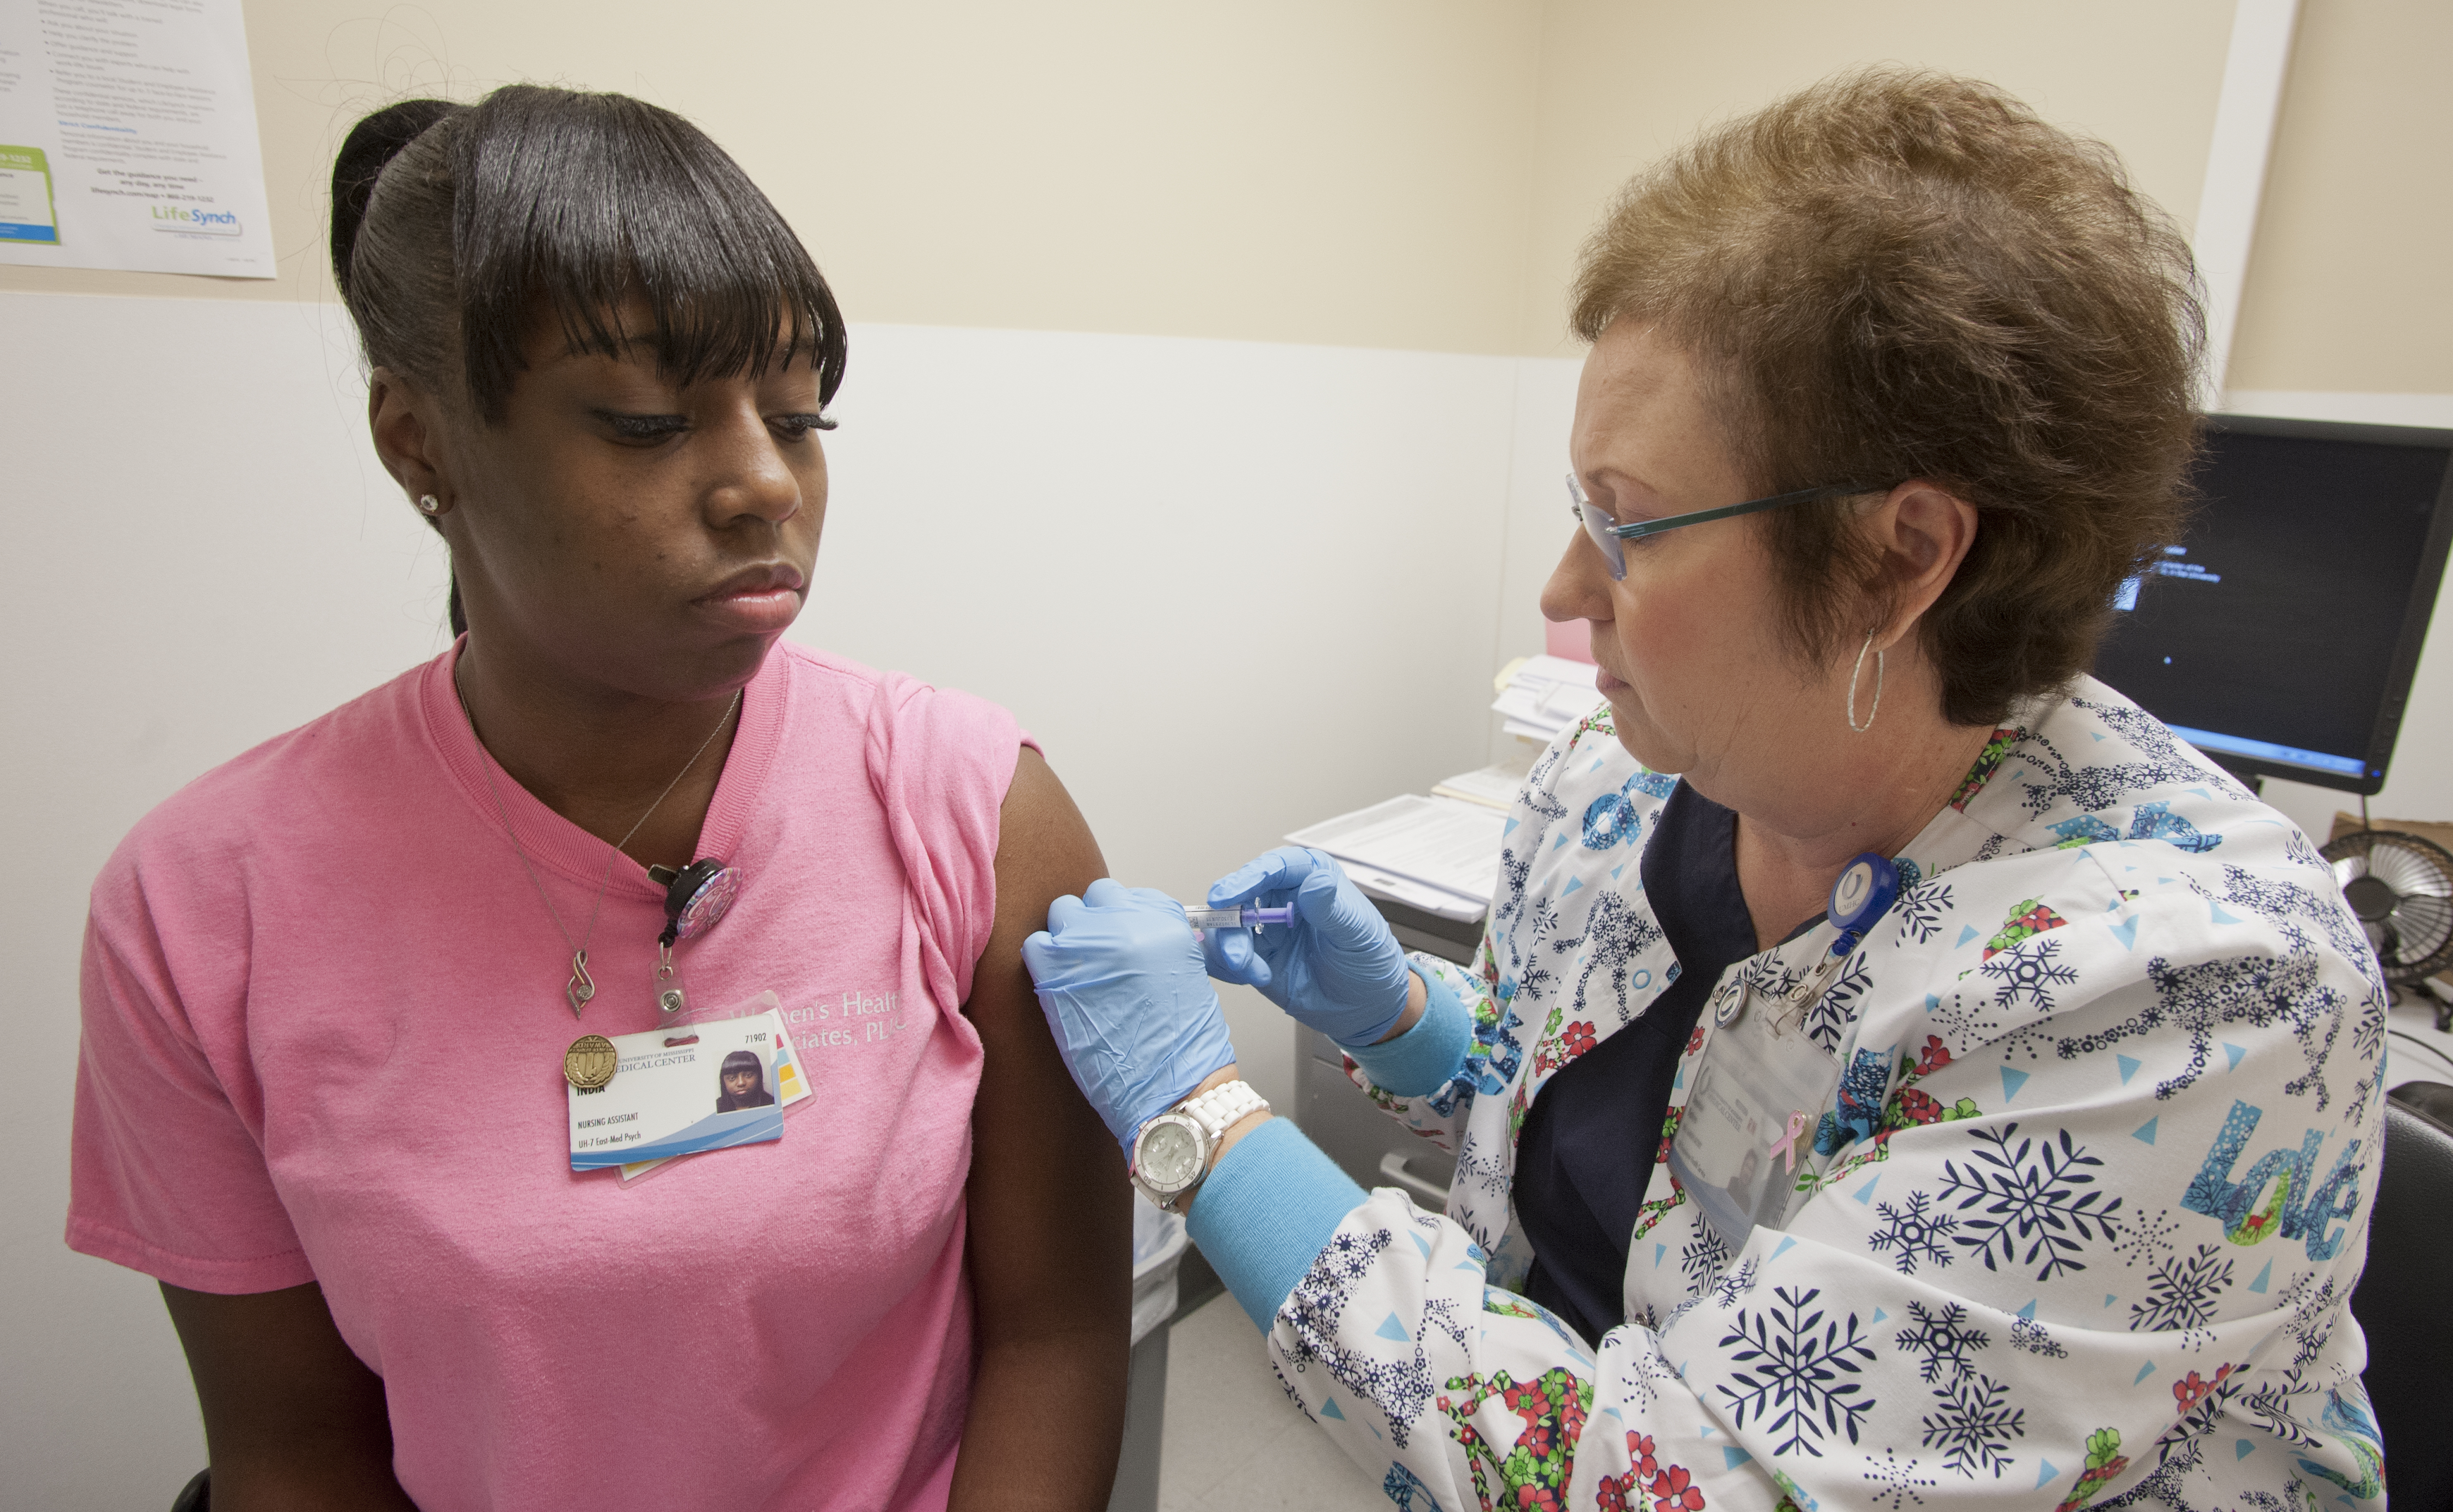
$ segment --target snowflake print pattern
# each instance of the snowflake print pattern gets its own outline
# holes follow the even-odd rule
[[[1957,1381],[1973,1371],[1973,1352],[1985,1348],[1989,1341],[1986,1333],[1967,1326],[1968,1314],[1964,1304],[1954,1302],[1930,1309],[1924,1303],[1911,1301],[1906,1309],[1910,1326],[1897,1334],[1895,1343],[1902,1351],[1923,1356],[1917,1377],[1927,1384]]]
[[[2068,1350],[2053,1339],[2045,1327],[2028,1317],[2014,1317],[2009,1333],[2009,1342],[2012,1347],[2040,1357],[2061,1359],[2067,1358]]]
[[[1899,931],[1894,940],[1895,946],[1913,942],[1918,945],[1928,945],[1941,930],[1944,919],[1952,908],[1952,888],[1948,883],[1928,882],[1903,893],[1893,905],[1899,920]]]
[[[1444,1512],[1428,1488],[1412,1471],[1403,1465],[1392,1462],[1382,1483],[1383,1494],[1402,1512]]]
[[[2278,1306],[2290,1308],[2290,1317],[2284,1327],[2295,1347],[2290,1369],[2303,1369],[2322,1353],[2329,1340],[2337,1313],[2336,1303],[2341,1300],[2337,1278],[2328,1274],[2320,1283],[2317,1270],[2302,1270],[2285,1285],[2278,1299]]]
[[[1687,1292],[1692,1293],[1705,1287],[1728,1263],[1730,1255],[1726,1243],[1711,1224],[1699,1224],[1695,1235],[1682,1249],[1680,1260],[1681,1271],[1685,1280]]]
[[[1421,1340],[1415,1340],[1408,1362],[1375,1359],[1341,1341],[1337,1324],[1347,1302],[1395,1237],[1384,1228],[1366,1237],[1339,1233],[1314,1262],[1282,1309],[1294,1323],[1298,1342],[1289,1358],[1298,1372],[1317,1363],[1357,1396],[1380,1408],[1388,1420],[1391,1442],[1400,1448],[1405,1447],[1408,1427],[1434,1393]]]
[[[1622,1024],[1631,1016],[1627,991],[1633,961],[1664,940],[1665,934],[1647,907],[1632,901],[1625,894],[1611,891],[1594,906],[1582,940],[1551,941],[1551,949],[1562,952],[1583,946],[1584,967],[1576,980],[1569,1012],[1576,1018],[1587,1018],[1595,1011],[1588,1001],[1595,974],[1605,973],[1613,1012]]]
[[[2287,926],[2296,919],[2316,925],[2338,954],[2366,971],[2370,958],[2363,933],[2338,892],[2329,897],[2297,884],[2264,879],[2235,864],[2222,867],[2224,888],[2220,894],[2189,878],[2191,889],[2209,901],[2254,912],[2280,926]],[[2372,976],[2370,981],[2381,988],[2383,985]],[[2319,869],[2326,868],[2320,857]]]
[[[1850,958],[1840,973],[1808,1008],[1804,1023],[1809,1037],[1822,1047],[1836,1054],[1857,1016],[1857,1002],[1872,984],[1863,950]]]
[[[1947,1037],[1958,1054],[1965,1055],[1978,1046],[1993,1041],[2004,1025],[2004,1021],[1995,1015],[1997,1005],[1984,993],[1958,990],[1940,1000],[1930,1010],[1931,1022]]]
[[[2204,1329],[2213,1318],[2223,1293],[2233,1278],[2233,1262],[2211,1244],[2199,1244],[2192,1254],[2175,1256],[2154,1267],[2146,1299],[2130,1306],[2130,1331],[2180,1331],[2189,1335]]]
[[[2113,1238],[2117,1229],[2111,1215],[2123,1205],[2119,1196],[2105,1202],[2092,1171],[2104,1163],[2075,1144],[2065,1128],[2057,1141],[2022,1140],[2014,1152],[2008,1147],[2020,1125],[2012,1122],[1997,1131],[1976,1130],[1971,1137],[1980,1145],[1963,1168],[1956,1161],[1944,1163],[1944,1193],[1960,1196],[1958,1210],[1970,1233],[1954,1235],[1952,1242],[1976,1252],[1990,1270],[2016,1260],[2022,1265],[2041,1263],[2036,1279],[2047,1282],[2064,1271],[2087,1268],[2076,1258],[2084,1241]]]
[[[1662,1354],[1655,1339],[1639,1340],[1622,1363],[1615,1379],[1625,1399],[1643,1409],[1649,1409],[1660,1400],[1663,1390],[1679,1380],[1677,1370]],[[1630,1317],[1627,1322],[1637,1323],[1657,1337],[1658,1330],[1649,1317]]]
[[[1842,1322],[1827,1320],[1825,1311],[1806,1312],[1822,1295],[1820,1288],[1774,1287],[1774,1305],[1750,1315],[1741,1310],[1735,1328],[1718,1341],[1735,1365],[1730,1383],[1716,1387],[1731,1405],[1735,1426],[1743,1430],[1749,1422],[1781,1438],[1774,1452],[1822,1456],[1819,1440],[1842,1431],[1852,1444],[1858,1441],[1863,1416],[1876,1404],[1853,1377],[1877,1357],[1862,1336],[1853,1311]]]
[[[1912,1458],[1903,1462],[1892,1449],[1885,1447],[1883,1462],[1863,1472],[1863,1478],[1875,1487],[1869,1494],[1869,1504],[1886,1503],[1895,1512],[1901,1512],[1904,1503],[1923,1504],[1917,1488],[1931,1488],[1937,1484],[1936,1479],[1916,1475],[1920,1462]]]
[[[2018,945],[1999,952],[1981,964],[1982,974],[2000,983],[1994,1000],[1996,1006],[2016,1007],[2023,998],[2040,1013],[2050,1013],[2055,1006],[2051,989],[2077,982],[2078,974],[2074,967],[2054,962],[2061,941],[2032,936]]]
[[[1922,1418],[1923,1446],[1944,1450],[1944,1466],[1971,1479],[1983,1468],[1998,1479],[2009,1462],[2006,1447],[2024,1435],[2024,1410],[2008,1405],[2008,1386],[1978,1372],[1936,1389],[1941,1407]]]
[[[1902,1275],[1914,1275],[1920,1262],[1946,1268],[1956,1257],[1947,1244],[1961,1222],[1954,1216],[1934,1209],[1930,1194],[1913,1190],[1905,1204],[1896,1207],[1888,1202],[1876,1204],[1877,1214],[1884,1226],[1867,1238],[1868,1248],[1875,1253],[1895,1253],[1894,1265]]]
[[[1506,929],[1520,918],[1525,907],[1532,860],[1529,855],[1521,855],[1512,848],[1502,847],[1498,873],[1499,896],[1493,914],[1494,925],[1500,929]]]
[[[2207,1065],[2216,1029],[2242,1021],[2261,1028],[2282,1024],[2290,1027],[2309,1066],[2306,1074],[2283,1085],[2286,1093],[2299,1096],[2315,1087],[2319,1111],[2328,1106],[2330,1096],[2322,1076],[2324,1060],[2348,1002],[2343,994],[2320,981],[2318,957],[2311,951],[2278,958],[2267,954],[2252,954],[2176,966],[2159,955],[2147,964],[2157,1001],[2123,1024],[2095,1034],[2060,1040],[2057,1048],[2063,1060],[2099,1053],[2125,1040],[2177,1027],[2186,1034],[2192,1054],[2182,1072],[2158,1084],[2155,1095],[2164,1101],[2193,1085]],[[2316,1034],[2321,1022],[2332,1025],[2320,1044]]]
[[[2141,1263],[2151,1264],[2174,1248],[2171,1241],[2182,1225],[2167,1207],[2147,1218],[2132,1213],[2124,1232],[2114,1243],[2114,1251],[2123,1257],[2124,1266],[2133,1267]]]
[[[1636,765],[1608,738],[1546,753],[1540,793],[1515,806],[1500,912],[1467,969],[1444,975],[1472,1020],[1466,1074],[1425,1094],[1391,1092],[1386,1111],[1463,1157],[1446,1217],[1424,1228],[1399,1193],[1373,1193],[1336,1230],[1368,1244],[1377,1229],[1405,1237],[1375,1253],[1366,1290],[1282,1303],[1268,1343],[1282,1379],[1330,1437],[1382,1479],[1397,1460],[1396,1501],[1557,1512],[1721,1512],[1773,1497],[1794,1512],[1940,1512],[1972,1497],[2091,1508],[2139,1503],[2136,1482],[2191,1507],[2303,1512],[2363,1477],[2324,1406],[2330,1387],[2360,1408],[2347,1300],[2358,1259],[2224,1243],[2230,1214],[2184,1208],[2216,1142],[2224,1191],[2249,1184],[2309,1208],[2321,1177],[2348,1236],[2372,1200],[2387,1038],[2370,985],[2328,940],[2341,910],[2308,845],[2137,715],[2117,729],[2047,694],[2002,721],[2044,729],[2001,743],[1990,784],[1920,833],[1885,925],[1837,959],[1797,943],[1744,960],[1724,981],[1768,997],[1828,964],[1818,998],[1785,1005],[1840,1072],[1813,1113],[1816,1152],[1781,1231],[1725,1246],[1658,1157],[1681,1108],[1665,1105],[1622,1153],[1653,1157],[1629,1238],[1624,1329],[1598,1351],[1512,1298],[1533,1256],[1514,1208],[1517,1119],[1535,1110],[1549,1075],[1624,1026],[1605,1005],[1646,1005],[1673,974],[1666,940],[1619,965],[1608,937],[1651,906],[1633,865],[1656,840],[1657,795],[1625,786]],[[1383,1412],[1301,1351],[1305,1305],[1386,1401],[1420,1349],[1436,1390],[1395,1449]],[[1669,1103],[1683,1104],[1713,1038],[1710,1015],[1685,1028]],[[1554,1453],[1581,1412],[1590,1464],[1578,1479]],[[2263,1108],[2262,1141],[2224,1133],[2234,1101]],[[1592,1381],[1591,1403],[1543,1380],[1556,1368]],[[2061,789],[2051,807],[2030,817],[2022,783]],[[2166,759],[2188,782],[2129,787]],[[2121,708],[2119,697],[2084,682],[2080,696]]]
[[[1524,911],[1528,944],[1538,944],[1559,926],[1562,913],[1555,901],[1546,898],[1528,901]]]
[[[1757,1262],[1749,1258],[1732,1271],[1723,1274],[1713,1285],[1712,1294],[1717,1304],[1724,1310],[1733,1309],[1753,1289],[1757,1269]]]
[[[2142,712],[2072,699],[2073,706],[2095,714],[2121,733],[2143,760],[2102,766],[2075,766],[2045,738],[2034,734],[2022,744],[2021,756],[2045,775],[2043,783],[2023,783],[2023,803],[2030,813],[2038,815],[2064,800],[2076,810],[2092,812],[2118,806],[2139,790],[2162,786],[2224,782],[2218,773],[2184,753],[2165,730]],[[2125,728],[2115,720],[2135,716]]]
[[[2297,1410],[2305,1408],[2308,1389],[2298,1367],[2289,1367],[2279,1377],[2262,1379],[2256,1386],[2233,1399],[2233,1404],[2257,1420],[2261,1426],[2286,1444],[2311,1447],[2320,1442],[2315,1434],[2298,1419]]]

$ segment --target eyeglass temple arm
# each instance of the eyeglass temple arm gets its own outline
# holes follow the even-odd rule
[[[1742,515],[1824,496],[1840,496],[1879,490],[1855,485],[1819,487],[1725,507],[1682,514],[1662,519],[1609,527],[1607,532],[1623,540],[1630,540],[1689,525]]]

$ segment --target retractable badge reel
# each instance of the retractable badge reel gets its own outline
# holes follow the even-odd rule
[[[665,905],[666,925],[658,940],[658,959],[655,974],[656,1000],[662,1021],[672,1020],[687,1008],[687,993],[674,960],[674,945],[705,934],[722,920],[739,894],[743,880],[741,870],[716,859],[702,859],[679,870],[662,866],[650,866],[649,878],[667,886]]]
[[[1899,893],[1899,871],[1887,858],[1868,851],[1853,859],[1833,886],[1825,917],[1834,940],[1803,979],[1782,993],[1761,991],[1742,977],[1724,985],[1713,1004],[1714,1030],[1700,1064],[1670,1150],[1671,1172],[1734,1254],[1755,1226],[1785,1222],[1804,1177],[1809,1176],[1814,1132],[1837,1087],[1841,1067],[1835,1052],[1818,1044],[1804,1026],[1808,1012]]]

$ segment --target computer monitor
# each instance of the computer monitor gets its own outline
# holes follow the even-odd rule
[[[2144,578],[2124,586],[2114,625],[2096,659],[2095,674],[2141,705],[2210,757],[2235,771],[2371,794],[2382,788],[2453,536],[2453,430],[2221,415],[2208,418],[2205,450],[2194,476],[2200,503],[2184,539]]]

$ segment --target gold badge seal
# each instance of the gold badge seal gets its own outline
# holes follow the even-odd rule
[[[591,1033],[573,1041],[565,1053],[565,1075],[569,1084],[582,1094],[601,1091],[614,1076],[618,1060],[617,1052],[608,1039],[602,1035]]]

